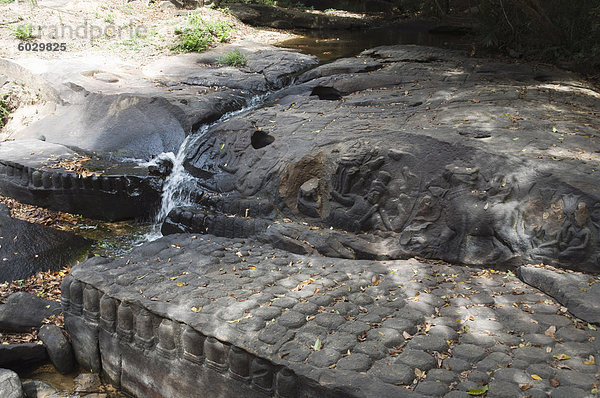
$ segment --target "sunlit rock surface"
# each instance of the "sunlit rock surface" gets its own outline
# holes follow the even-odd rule
[[[260,236],[264,240],[299,253],[319,252],[326,255],[351,258],[406,258],[415,255],[468,264],[488,264],[551,263],[579,270],[598,270],[600,266],[599,226],[600,220],[598,158],[599,136],[596,112],[600,105],[600,94],[570,73],[545,66],[469,58],[453,51],[414,46],[386,46],[363,52],[360,56],[323,65],[300,76],[298,84],[275,94],[261,109],[232,118],[212,128],[187,155],[186,167],[202,187],[196,210],[187,208],[174,211],[164,231],[206,231],[228,237]],[[292,221],[271,225],[284,217]]]

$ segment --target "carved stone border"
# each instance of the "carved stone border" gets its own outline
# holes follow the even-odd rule
[[[163,318],[136,304],[114,298],[93,287],[70,276],[64,278],[61,287],[62,292],[61,299],[67,328],[73,337],[73,344],[77,359],[84,368],[103,373],[112,383],[129,393],[136,395],[131,380],[126,384],[122,382],[125,360],[120,356],[128,352],[140,357],[154,358],[156,362],[181,366],[195,374],[209,373],[218,376],[224,396],[234,397],[241,388],[245,390],[246,396],[264,397],[294,398],[310,391],[311,387],[290,369],[254,355],[241,348],[210,336],[206,336],[190,326],[168,318]],[[173,379],[173,386],[164,381],[147,387],[146,393],[168,397],[181,381]],[[128,373],[127,378],[138,378],[137,384],[142,384],[144,378],[150,375]],[[115,347],[120,354],[103,352],[102,347]],[[201,389],[208,386],[200,385],[189,387]],[[226,395],[231,382],[232,394]],[[95,346],[83,346],[92,342]],[[185,382],[193,384],[193,379]],[[170,369],[163,369],[167,374]]]

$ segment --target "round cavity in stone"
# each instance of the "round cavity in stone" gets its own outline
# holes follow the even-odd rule
[[[262,131],[258,130],[252,134],[251,139],[251,144],[254,149],[258,149],[263,148],[273,143],[275,139],[274,137]]]

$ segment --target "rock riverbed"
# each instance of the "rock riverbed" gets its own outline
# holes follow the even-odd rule
[[[113,384],[136,396],[182,396],[202,389],[207,396],[351,397],[422,397],[427,396],[468,397],[467,391],[488,387],[488,397],[540,396],[592,397],[600,373],[595,361],[600,347],[600,332],[572,315],[548,295],[528,285],[509,272],[411,260],[378,261],[339,259],[294,254],[248,240],[204,236],[172,235],[138,248],[131,255],[115,260],[95,258],[76,268],[63,283],[63,302],[67,327],[72,336],[77,358],[85,367],[103,372]]]
[[[188,150],[183,166],[198,182],[190,200],[172,211],[163,226],[164,237],[139,248],[121,259],[93,258],[76,267],[63,284],[63,310],[78,362],[132,395],[193,396],[200,388],[209,396],[303,397],[466,396],[478,389],[488,389],[487,396],[595,396],[599,378],[597,308],[588,304],[598,297],[594,276],[577,273],[547,275],[543,268],[521,267],[522,279],[544,290],[550,280],[547,294],[521,281],[511,272],[494,271],[497,265],[513,266],[544,262],[572,270],[597,272],[600,265],[597,112],[600,94],[576,76],[551,67],[472,58],[455,51],[413,46],[383,46],[317,68],[315,58],[270,48],[256,48],[242,70],[215,65],[222,51],[157,61],[143,70],[78,64],[60,70],[52,63],[34,73],[24,64],[6,63],[6,71],[26,74],[54,108],[35,123],[19,131],[14,142],[0,144],[3,163],[0,188],[39,201],[46,198],[69,211],[78,197],[91,198],[79,205],[97,210],[122,200],[130,210],[106,218],[126,218],[159,203],[161,178],[125,173],[81,178],[66,171],[45,169],[45,159],[19,160],[32,142],[67,160],[95,152],[109,162],[119,154],[145,159],[178,148],[185,135],[245,104],[253,96],[282,88],[265,100],[265,106],[228,119],[212,127]],[[415,260],[413,256],[441,259],[466,266]],[[61,119],[76,127],[79,136],[71,136]],[[132,130],[126,141],[116,133]],[[295,75],[296,84],[284,88]]]

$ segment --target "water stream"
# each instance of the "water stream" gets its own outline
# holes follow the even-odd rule
[[[302,53],[317,56],[322,63],[331,62],[341,58],[354,56],[367,49],[385,45],[410,44],[471,51],[472,47],[473,37],[468,35],[461,35],[446,33],[431,33],[430,30],[436,25],[430,21],[407,21],[403,23],[364,30],[347,30],[333,31],[319,30],[303,32],[300,37],[280,42],[275,46],[294,49]]]
[[[354,56],[366,49],[382,45],[401,44],[415,44],[451,48],[467,48],[470,44],[470,38],[461,36],[433,34],[429,32],[432,24],[417,21],[368,30],[348,31],[317,31],[309,32],[304,36],[277,44],[277,46],[295,49],[303,53],[317,56],[323,64],[340,58]],[[274,91],[254,96],[248,99],[246,105],[240,109],[225,114],[215,122],[203,126],[196,132],[187,136],[176,154],[171,152],[162,154],[152,162],[168,161],[174,166],[163,187],[161,206],[155,217],[152,229],[145,237],[149,241],[155,240],[162,237],[161,226],[171,210],[177,207],[192,204],[190,198],[193,192],[197,192],[202,190],[195,177],[191,176],[185,169],[184,164],[189,150],[194,147],[206,134],[212,127],[230,118],[256,109],[264,105],[266,99],[278,91]]]
[[[197,179],[189,174],[185,168],[184,163],[190,149],[195,147],[196,143],[200,141],[212,127],[223,122],[228,119],[233,117],[256,109],[262,106],[267,98],[278,91],[256,95],[248,99],[245,106],[240,109],[226,113],[215,122],[201,126],[196,132],[187,136],[178,150],[177,155],[171,152],[162,154],[148,164],[154,164],[163,160],[171,162],[173,166],[171,171],[164,184],[161,201],[161,205],[154,219],[154,224],[151,232],[146,235],[147,240],[152,241],[162,237],[161,228],[163,222],[168,215],[170,211],[179,206],[191,205],[191,194],[202,189],[197,182]]]

